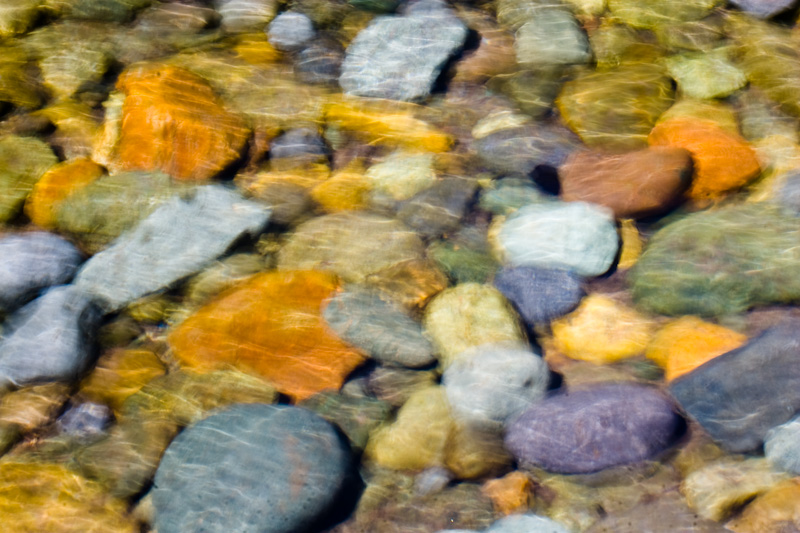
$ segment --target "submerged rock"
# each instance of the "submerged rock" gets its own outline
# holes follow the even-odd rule
[[[222,19],[222,27],[226,30],[231,32],[254,31],[261,31],[275,16],[278,6],[276,0],[215,0],[215,7]]]
[[[289,52],[301,49],[306,43],[314,38],[316,33],[314,29],[313,23],[309,17],[302,13],[294,11],[287,11],[274,18],[266,30],[270,42],[276,49]]]
[[[524,67],[533,67],[566,64],[580,64],[588,62],[591,58],[588,40],[575,19],[569,11],[561,9],[540,9],[534,18],[520,27],[516,34],[515,45],[517,62]]]
[[[0,223],[7,222],[15,217],[22,207],[24,201],[33,188],[36,182],[47,170],[59,161],[50,147],[42,141],[32,137],[25,137],[9,135],[0,139]]]
[[[800,475],[800,419],[795,419],[770,429],[765,436],[764,453],[767,459],[777,467],[793,475]]]
[[[105,173],[103,168],[87,158],[78,158],[58,164],[43,174],[34,186],[26,201],[24,211],[34,224],[47,229],[57,227],[57,210],[62,202],[73,193],[100,178]]]
[[[499,271],[494,279],[494,285],[513,303],[520,314],[529,325],[543,324],[560,317],[576,308],[585,294],[581,279],[571,272],[564,270],[555,270],[531,267],[506,267]]]

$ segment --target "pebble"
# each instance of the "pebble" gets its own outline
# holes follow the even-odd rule
[[[0,7],[0,35],[4,38],[12,37],[27,32],[34,24],[39,15],[40,3],[36,0],[19,0],[5,6]]]
[[[533,514],[521,514],[506,517],[499,519],[490,527],[486,530],[486,533],[568,533],[568,529],[562,525],[555,521],[545,517]]]
[[[531,68],[553,65],[582,64],[589,62],[591,55],[588,39],[571,13],[565,9],[556,8],[539,10],[536,17],[522,25],[516,32],[515,45],[517,62],[524,67]]]
[[[424,237],[433,238],[448,234],[458,229],[461,220],[467,211],[469,204],[475,195],[478,187],[476,180],[454,177],[446,177],[436,181],[429,187],[402,204],[397,211],[397,218]]]
[[[614,383],[554,395],[535,405],[507,426],[505,440],[507,447],[518,460],[533,464],[552,472],[569,474],[590,473],[617,466],[641,462],[652,458],[672,445],[682,432],[684,423],[675,410],[670,400],[652,388],[636,384]]]
[[[110,408],[102,404],[86,402],[70,407],[65,413],[60,416],[56,423],[60,431],[70,436],[82,439],[91,439],[104,434],[105,430],[113,422],[113,415]]]
[[[585,294],[581,278],[570,271],[531,267],[504,267],[494,277],[494,286],[510,300],[528,325],[545,324],[568,313],[577,307]]]
[[[0,183],[0,211],[0,223],[5,223],[13,219],[20,211],[26,198],[33,188],[36,182],[47,170],[59,161],[47,143],[32,137],[24,137],[13,135],[9,135],[0,139]]]
[[[81,383],[80,394],[91,401],[110,406],[115,413],[119,413],[126,399],[137,392],[152,380],[165,374],[166,368],[156,354],[151,351],[142,349],[114,349],[102,354],[93,370]]]
[[[634,0],[609,0],[609,9],[614,16],[623,22],[637,28],[650,29],[656,26],[669,23],[699,20],[709,13],[718,3],[714,0],[690,0],[676,6],[668,0],[656,0],[643,4]]]
[[[746,75],[728,59],[728,52],[724,49],[719,49],[707,52],[697,52],[672,56],[666,60],[667,69],[676,81],[683,96],[692,98],[703,99],[723,98],[744,87],[747,83]]]
[[[743,509],[742,513],[726,524],[727,529],[738,533],[776,533],[800,527],[800,486],[797,480],[790,480],[778,484],[758,496]]]
[[[126,22],[133,18],[135,11],[145,7],[150,4],[152,0],[76,0],[68,5],[67,11],[70,16],[75,18],[93,20],[107,22]]]
[[[795,419],[775,427],[769,430],[764,439],[764,453],[766,457],[775,466],[792,475],[800,475],[800,425],[800,420]]]
[[[324,391],[299,403],[298,406],[314,412],[341,430],[348,439],[352,450],[363,450],[372,432],[389,418],[391,410],[389,403],[368,396],[358,397],[349,396],[345,394],[328,391]]]
[[[55,234],[43,232],[29,232],[6,235],[0,238],[0,312],[9,313],[37,296],[39,292],[51,286],[68,283],[73,277],[83,260],[82,254],[70,242]]]
[[[43,174],[34,186],[25,203],[24,211],[33,223],[42,228],[51,229],[57,227],[57,219],[56,214],[59,204],[73,193],[100,178],[104,172],[103,168],[87,158],[78,158],[58,164]]]
[[[450,434],[447,441],[445,453],[445,466],[457,479],[466,480],[478,480],[499,475],[507,471],[514,460],[504,446],[502,435],[498,432],[496,427],[455,420]]]
[[[341,68],[345,55],[344,50],[339,42],[332,38],[319,36],[298,52],[294,62],[295,75],[303,82],[311,84],[327,86],[337,86],[341,73]]]
[[[316,34],[313,23],[305,14],[299,12],[287,11],[275,17],[269,25],[266,31],[270,42],[276,49],[289,52],[301,49],[306,43],[314,38]]]
[[[795,0],[731,0],[731,4],[745,13],[760,19],[767,19],[777,15],[790,9],[795,5]]]
[[[516,470],[500,478],[492,479],[484,483],[482,490],[492,501],[496,511],[503,515],[522,513],[534,502],[534,482],[530,475],[518,470]]]
[[[276,16],[277,8],[277,3],[273,0],[215,0],[214,4],[222,20],[222,26],[226,31],[233,32],[259,31]]]
[[[388,197],[393,200],[400,201],[407,200],[416,194],[432,186],[436,179],[433,154],[427,153],[415,153],[403,151],[398,151],[388,156],[385,160],[370,167],[364,175],[372,181],[371,189],[373,194],[377,193]]]
[[[181,433],[167,449],[156,473],[153,501],[155,508],[155,528],[164,533],[204,530],[209,532],[248,531],[291,532],[307,527],[333,504],[338,493],[345,488],[350,471],[350,454],[330,424],[306,410],[289,406],[237,405],[206,418]],[[239,488],[232,493],[230,487]]]
[[[397,367],[384,367],[378,366],[367,376],[367,388],[370,394],[381,400],[385,401],[396,408],[402,406],[414,392],[436,384],[438,375],[431,371],[414,370]]]
[[[328,150],[324,140],[316,130],[311,128],[295,128],[281,134],[270,143],[269,153],[271,168],[275,170],[285,170],[291,165],[327,162]]]

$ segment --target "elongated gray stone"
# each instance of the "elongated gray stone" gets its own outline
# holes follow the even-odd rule
[[[108,248],[91,258],[76,276],[75,284],[96,297],[107,311],[118,310],[136,299],[164,288],[179,280],[200,270],[226,251],[233,242],[245,233],[255,234],[265,227],[269,219],[270,209],[265,205],[244,199],[236,192],[219,185],[210,185],[197,188],[185,195],[178,195],[166,202],[131,231],[123,235]]]

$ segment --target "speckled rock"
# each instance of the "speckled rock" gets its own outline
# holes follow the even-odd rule
[[[764,451],[766,457],[777,467],[793,475],[800,475],[800,419],[794,419],[788,422],[770,429],[765,436]]]
[[[615,466],[639,462],[653,457],[668,448],[683,431],[683,422],[670,401],[654,389],[639,385],[621,383],[595,386],[587,389],[557,394],[534,406],[508,425],[505,439],[507,447],[519,461],[531,463],[550,471],[562,473],[589,473]]]
[[[581,279],[571,272],[564,270],[554,270],[530,267],[507,267],[500,270],[496,275],[493,283],[500,292],[513,303],[524,320],[530,325],[547,323],[568,313],[577,307],[585,293],[583,289]]]
[[[345,93],[359,96],[385,98],[408,101],[424,99],[429,93],[441,69],[450,56],[460,49],[467,37],[467,28],[442,0],[418,0],[407,6],[404,14],[377,17],[356,37],[347,49],[340,79],[340,83]]]
[[[556,202],[525,206],[511,215],[502,223],[497,238],[497,244],[510,266],[526,266],[552,269],[571,270],[581,276],[596,276],[604,273],[611,267],[618,250],[618,239],[613,214],[605,208],[581,202],[562,203]]]
[[[0,223],[7,222],[16,216],[34,185],[44,172],[59,161],[50,147],[42,141],[32,137],[24,137],[9,135],[0,139],[0,183]]]
[[[7,235],[0,238],[0,311],[8,313],[35,297],[39,291],[51,286],[69,282],[83,260],[82,254],[68,241],[54,234],[42,232],[29,232]]]
[[[588,40],[575,19],[569,11],[561,9],[540,9],[534,18],[520,27],[516,34],[515,43],[517,62],[524,67],[535,67],[566,64],[580,64],[588,62],[591,58]]]

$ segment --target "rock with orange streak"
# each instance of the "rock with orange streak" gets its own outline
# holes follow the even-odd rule
[[[691,154],[694,164],[694,178],[687,195],[695,199],[712,199],[745,185],[759,174],[760,168],[756,153],[744,139],[712,122],[687,118],[674,118],[662,122],[655,126],[649,135],[648,141],[651,146],[668,146],[687,149]]]
[[[712,323],[704,321],[694,316],[686,316],[672,322],[660,329],[650,343],[646,351],[646,356],[664,368],[666,381],[671,381],[716,357],[739,347],[747,341],[747,336]]]
[[[116,149],[116,159],[120,170],[161,170],[177,179],[190,180],[205,180],[213,177],[240,157],[249,137],[249,130],[241,117],[226,110],[208,83],[202,78],[182,68],[164,65],[149,65],[130,69],[120,76],[117,87],[127,95],[122,108],[121,132]]]
[[[240,369],[257,373],[268,379],[282,392],[296,400],[302,400],[321,390],[339,388],[346,376],[364,360],[364,355],[353,350],[329,331],[321,315],[322,304],[337,289],[338,283],[335,275],[316,271],[281,271],[260,274],[227,292],[189,318],[170,334],[168,339],[175,355],[184,365],[200,369],[220,368],[231,365]]]
[[[522,471],[514,471],[501,478],[490,480],[483,484],[482,488],[482,492],[491,499],[494,507],[497,512],[504,515],[520,512],[525,512],[529,507],[533,499],[533,483],[531,477]]]
[[[110,406],[118,413],[126,399],[138,391],[152,380],[165,374],[166,368],[156,354],[146,349],[117,349],[102,355],[93,371],[83,382],[80,389],[81,394],[93,401],[104,403]]]
[[[24,211],[33,223],[43,228],[54,228],[56,224],[55,210],[59,203],[72,193],[94,181],[104,174],[103,168],[87,158],[79,158],[56,165],[46,172],[35,185],[25,204]]]

